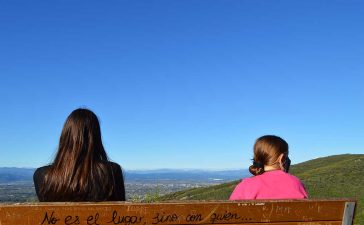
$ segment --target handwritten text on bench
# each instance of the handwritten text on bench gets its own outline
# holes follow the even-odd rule
[[[105,218],[101,221],[107,221],[102,223],[101,222],[100,212],[85,216],[81,216],[76,214],[72,215],[72,214],[64,216],[58,216],[56,211],[46,212],[42,220],[41,225],[63,225],[75,225],[79,224],[96,225],[110,224],[121,225],[130,225],[139,224],[144,225],[148,224],[147,222],[147,218],[137,215],[131,215],[123,214],[115,210],[114,210]],[[180,215],[176,213],[168,214],[164,212],[158,212],[154,214],[148,222],[155,225],[163,224],[196,223],[203,221],[210,223],[219,223],[231,221],[249,221],[253,219],[244,217],[243,217],[236,213],[226,211],[224,212],[217,212],[211,213],[206,216],[202,214],[198,213],[193,213],[184,215]]]

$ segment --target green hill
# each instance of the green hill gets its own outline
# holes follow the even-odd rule
[[[356,217],[355,224],[364,224],[364,154],[346,154],[344,155],[338,155],[320,158],[293,165],[290,172],[300,178],[306,186],[310,198],[325,198],[352,197],[358,199],[358,207],[356,211]],[[175,200],[222,200],[227,199],[236,185],[239,181],[232,182],[205,188],[195,188],[177,192],[166,195],[159,198],[160,201]]]

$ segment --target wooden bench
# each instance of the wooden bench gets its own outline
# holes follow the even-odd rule
[[[62,225],[80,224],[83,225],[111,225],[115,224],[124,225],[155,225],[220,224],[277,225],[350,225],[352,224],[356,201],[349,199],[339,199],[335,200],[284,200],[256,201],[222,201],[206,202],[192,201],[184,202],[152,203],[109,202],[95,203],[32,203],[0,204],[0,225],[47,225],[51,224]]]

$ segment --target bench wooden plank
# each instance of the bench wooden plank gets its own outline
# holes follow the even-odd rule
[[[355,208],[355,201],[347,199],[342,199],[338,200],[305,200],[239,201],[197,202],[143,203],[115,202],[93,203],[58,203],[8,204],[0,204],[0,225],[47,225],[51,224],[62,225],[66,224],[111,225],[115,224],[124,225],[167,225],[200,224],[234,224],[261,225],[265,224],[284,225],[343,225],[342,221],[348,204],[346,203],[353,203]],[[351,223],[349,218],[347,225]]]
[[[340,221],[313,221],[309,222],[280,222],[262,223],[252,223],[234,224],[228,224],[231,225],[342,225],[342,222]],[[227,225],[225,224],[212,224],[215,225]]]

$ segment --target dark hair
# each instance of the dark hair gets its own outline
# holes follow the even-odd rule
[[[59,142],[58,150],[52,165],[45,175],[43,184],[40,191],[44,197],[43,201],[86,201],[91,200],[101,201],[106,200],[113,194],[115,187],[114,177],[109,175],[113,172],[107,162],[108,158],[103,146],[101,138],[101,134],[99,122],[97,117],[91,110],[79,108],[73,111],[68,117],[63,127]]]
[[[284,154],[286,158],[288,155],[288,143],[280,137],[272,135],[266,135],[257,139],[254,146],[254,151],[253,164],[249,168],[250,173],[254,175],[259,175],[264,173],[264,165],[268,165],[270,166],[278,163],[278,159],[281,154]]]

